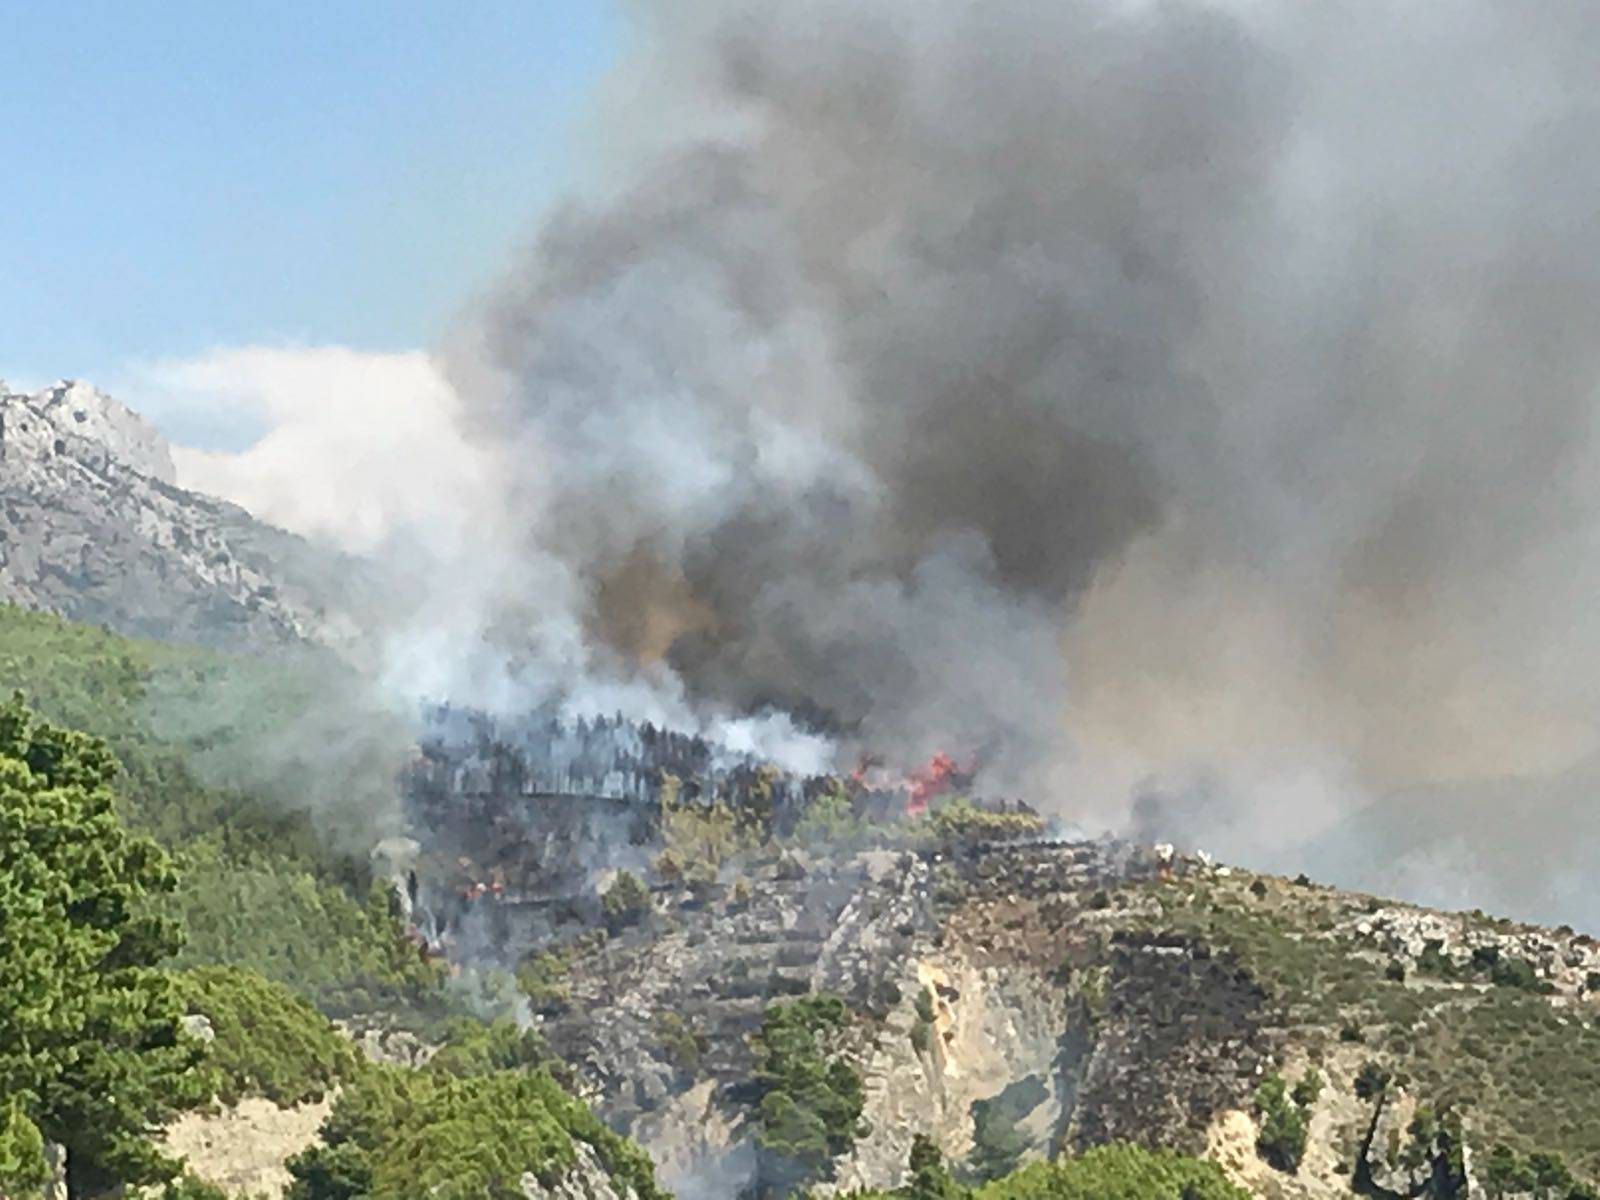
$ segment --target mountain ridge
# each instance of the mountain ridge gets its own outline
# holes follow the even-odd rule
[[[168,444],[148,421],[103,392],[81,382],[63,381],[35,393],[13,392],[0,383],[0,599],[139,636],[255,652],[291,645],[351,646],[359,636],[359,596],[371,584],[356,560],[260,522],[239,506],[179,487]]]

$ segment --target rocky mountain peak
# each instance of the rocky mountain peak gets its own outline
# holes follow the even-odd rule
[[[261,523],[232,504],[179,488],[169,445],[147,420],[101,390],[80,381],[62,381],[35,393],[21,395],[0,385],[0,599],[141,636],[196,642],[249,651],[310,643],[345,647],[354,635],[346,613],[360,604],[352,594],[364,584],[361,569],[343,556]]]
[[[0,385],[0,453],[17,453],[24,457],[63,455],[92,461],[108,455],[124,468],[166,484],[175,484],[175,472],[169,445],[150,422],[109,395],[82,381],[63,380],[33,394],[13,394]]]

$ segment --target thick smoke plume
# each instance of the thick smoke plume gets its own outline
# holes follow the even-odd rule
[[[785,712],[739,726],[748,748],[818,757],[806,728],[910,762],[937,748],[980,755],[987,788],[1019,791],[1068,819],[1204,837],[1212,850],[1280,862],[1371,796],[1578,769],[1595,748],[1599,476],[1591,434],[1600,339],[1598,12],[1591,3],[1403,5],[995,0],[708,0],[637,11],[637,40],[603,97],[593,184],[549,222],[439,354],[476,466],[465,472],[453,430],[449,538],[414,536],[389,673],[407,688],[508,709],[562,693],[577,707],[691,724]]]
[[[452,340],[446,367],[503,484],[459,630],[526,650],[522,680],[570,681],[687,710],[739,713],[771,706],[907,759],[949,744],[983,753],[993,787],[1025,787],[1088,821],[1116,819],[1142,787],[1143,811],[1170,825],[1215,794],[1202,827],[1236,816],[1235,844],[1278,846],[1325,824],[1357,798],[1406,783],[1550,770],[1585,755],[1594,738],[1596,471],[1589,434],[1600,341],[1594,126],[1600,33],[1591,5],[1340,5],[881,0],[773,5],[740,1],[641,12],[639,50],[619,70],[598,128],[614,147],[592,196],[563,210]]]

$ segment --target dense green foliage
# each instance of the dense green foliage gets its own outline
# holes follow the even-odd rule
[[[942,1153],[934,1140],[923,1134],[914,1135],[908,1162],[910,1177],[902,1192],[907,1200],[964,1200],[969,1191],[957,1183],[944,1161]]]
[[[365,884],[364,895],[288,857],[259,852],[230,855],[211,837],[186,842],[177,856],[182,878],[166,909],[189,930],[189,942],[176,961],[185,968],[219,963],[239,965],[299,991],[332,1015],[409,1009],[431,1012],[439,1006],[440,968],[426,963],[402,933],[386,886]]]
[[[517,967],[515,978],[518,988],[531,1004],[535,1012],[552,1012],[565,1007],[569,998],[569,965],[565,955],[544,949],[532,955]]]
[[[153,899],[155,910],[188,930],[178,965],[241,964],[309,996],[331,1012],[436,1006],[439,977],[405,941],[383,894],[373,895],[366,863],[337,849],[363,844],[373,811],[392,800],[390,762],[405,740],[357,694],[353,682],[322,659],[291,660],[276,666],[196,648],[131,639],[43,614],[0,604],[0,695],[19,688],[45,717],[106,739],[121,769],[117,781],[118,807],[132,828],[155,837],[177,859],[180,886]],[[327,833],[346,826],[353,832],[344,841]]]
[[[523,1040],[509,1021],[487,1030],[459,1026],[470,1042],[448,1046],[423,1070],[381,1065],[366,1068],[343,1090],[323,1130],[324,1143],[291,1160],[290,1200],[394,1200],[419,1195],[452,1198],[521,1200],[521,1177],[528,1172],[550,1186],[564,1177],[578,1160],[577,1142],[586,1144],[610,1177],[633,1188],[643,1200],[664,1200],[647,1155],[608,1128],[537,1063],[542,1054],[536,1040]]]
[[[929,818],[933,831],[940,840],[950,842],[982,842],[1005,841],[1038,836],[1045,828],[1044,819],[1035,814],[1023,812],[992,812],[978,807],[967,797],[959,796],[934,805]]]
[[[428,1063],[431,1070],[461,1077],[500,1071],[541,1067],[558,1070],[539,1032],[531,1028],[522,1028],[512,1017],[502,1017],[486,1022],[473,1017],[457,1016],[444,1023],[444,1043]]]
[[[1595,1200],[1600,1191],[1576,1180],[1565,1162],[1559,1155],[1536,1151],[1523,1157],[1505,1145],[1496,1145],[1481,1166],[1484,1191],[1493,1200],[1514,1196],[1529,1196],[1536,1200]]]
[[[964,1188],[951,1180],[931,1142],[919,1137],[914,1143],[908,1184],[890,1192],[850,1192],[841,1200],[1248,1200],[1248,1194],[1230,1183],[1217,1165],[1171,1152],[1120,1144],[1095,1147],[1078,1156],[1051,1163],[1035,1163],[976,1188]]]
[[[11,1097],[0,1117],[0,1190],[0,1194],[18,1194],[42,1188],[49,1178],[49,1168],[45,1158],[45,1143],[39,1127],[29,1116],[20,1097]]]
[[[220,1193],[159,1154],[152,1134],[177,1109],[256,1094],[286,1105],[342,1090],[328,1128],[330,1144],[296,1162],[296,1194],[310,1196],[519,1196],[523,1171],[555,1179],[572,1164],[582,1141],[608,1173],[647,1200],[659,1197],[649,1160],[562,1089],[541,1039],[510,1022],[446,1021],[446,1043],[425,1070],[369,1066],[320,1011],[407,1010],[438,1022],[447,1010],[441,975],[405,940],[392,894],[371,882],[364,862],[337,851],[340,811],[328,793],[348,788],[349,815],[370,819],[370,803],[349,773],[388,793],[393,782],[354,744],[327,751],[293,709],[325,716],[292,674],[194,649],[137,642],[0,605],[0,682],[28,689],[48,709],[105,735],[110,745],[31,721],[19,703],[0,708],[0,1093],[0,1194],[38,1185],[45,1139],[66,1143],[75,1191],[92,1194],[124,1182],[161,1184],[167,1200],[219,1200]],[[214,1034],[209,1043],[184,1031],[185,1012],[205,1016]]]
[[[804,1181],[827,1178],[834,1158],[848,1151],[862,1131],[861,1118],[864,1102],[859,1078],[836,1046],[837,1038],[849,1024],[849,1010],[837,996],[815,995],[768,1007],[757,1041],[757,1082],[760,1092],[758,1145],[762,1188],[779,1192]]]
[[[842,781],[833,779],[828,787],[820,791],[806,806],[794,830],[794,841],[806,846],[850,846],[870,843],[879,837],[884,827],[864,821],[855,815],[853,803]]]
[[[175,880],[166,857],[153,841],[129,834],[117,813],[111,788],[116,762],[102,741],[37,721],[18,697],[0,706],[0,919],[0,1092],[9,1102],[0,1154],[14,1176],[0,1184],[17,1187],[38,1174],[38,1134],[67,1147],[77,1190],[118,1182],[155,1182],[172,1176],[176,1167],[157,1150],[148,1135],[152,1120],[203,1099],[202,1046],[182,1032],[182,1002],[169,977],[158,968],[182,942],[175,923],[145,913],[145,898],[170,890]]]
[[[243,968],[211,966],[184,972],[178,976],[178,989],[189,1012],[205,1016],[214,1034],[207,1057],[217,1097],[229,1105],[246,1096],[261,1096],[283,1106],[318,1100],[355,1068],[354,1048],[314,1006],[288,988]]]
[[[1049,1164],[1035,1163],[978,1190],[975,1200],[1247,1200],[1247,1194],[1230,1183],[1217,1165],[1165,1151],[1152,1151],[1129,1145],[1108,1145],[1091,1149],[1078,1157]]]

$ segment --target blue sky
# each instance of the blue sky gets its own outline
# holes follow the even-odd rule
[[[112,379],[130,362],[189,357],[223,345],[339,343],[377,351],[423,346],[490,277],[562,187],[587,96],[619,50],[621,18],[607,0],[271,0],[162,0],[155,2],[0,0],[0,41],[5,45],[6,85],[0,92],[0,377],[36,384],[58,376]]]

